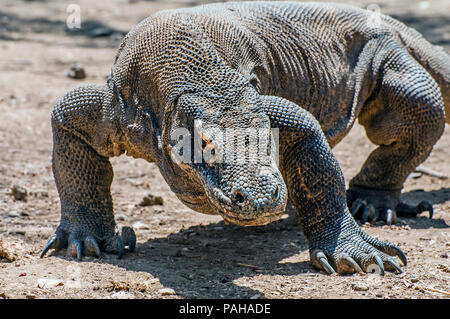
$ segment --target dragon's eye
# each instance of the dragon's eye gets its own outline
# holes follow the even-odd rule
[[[216,161],[216,149],[214,145],[211,141],[207,140],[204,138],[202,138],[202,147],[203,157],[206,163],[207,163],[210,165],[214,165]]]

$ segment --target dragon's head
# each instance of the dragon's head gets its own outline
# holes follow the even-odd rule
[[[252,86],[245,86],[238,89],[231,89],[225,94],[214,94],[207,91],[183,93],[176,99],[167,129],[166,148],[167,157],[176,171],[181,172],[180,177],[189,181],[197,194],[203,194],[194,199],[179,194],[179,198],[187,205],[193,209],[207,213],[219,213],[225,221],[243,225],[263,225],[280,218],[285,209],[287,201],[287,189],[277,165],[277,151],[276,134],[271,128],[268,116],[262,112],[260,96]]]

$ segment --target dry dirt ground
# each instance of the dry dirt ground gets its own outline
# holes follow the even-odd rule
[[[116,172],[112,188],[117,222],[123,225],[135,225],[138,238],[137,251],[119,260],[114,255],[105,255],[100,260],[88,257],[81,262],[65,257],[64,251],[39,259],[39,253],[59,223],[59,202],[51,170],[52,139],[49,119],[53,104],[67,90],[84,83],[105,83],[120,39],[135,24],[158,10],[196,5],[197,1],[94,1],[84,0],[62,1],[37,1],[1,0],[0,11],[0,256],[0,298],[450,298],[450,269],[448,255],[450,247],[450,181],[424,175],[406,182],[404,197],[412,204],[428,198],[436,206],[434,219],[428,220],[425,214],[416,219],[402,219],[394,226],[381,225],[363,226],[369,234],[396,244],[404,250],[409,262],[400,275],[389,273],[383,277],[375,274],[360,274],[345,276],[329,276],[311,266],[305,240],[292,213],[288,212],[282,220],[263,227],[244,228],[224,224],[220,217],[199,214],[185,207],[170,191],[155,165],[123,156],[112,160]],[[393,15],[419,30],[432,42],[444,46],[450,53],[450,4],[448,0],[424,2],[423,1],[378,2],[381,12]],[[374,147],[366,138],[363,129],[356,125],[349,135],[334,150],[343,168],[347,181],[357,172],[367,155]],[[424,166],[450,176],[450,132],[448,128]],[[77,3],[81,9],[82,30],[66,29],[68,3]],[[84,80],[66,78],[66,70],[76,62],[82,63],[88,75]],[[142,207],[138,205],[146,194],[162,196],[165,203],[161,206]],[[27,201],[14,200],[10,189],[16,183],[28,191]],[[353,4],[366,8],[371,2],[364,1]]]

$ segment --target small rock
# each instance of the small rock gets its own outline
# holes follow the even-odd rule
[[[67,70],[66,75],[67,77],[75,79],[84,79],[86,76],[86,74],[82,64],[78,63],[75,63]]]
[[[7,216],[13,218],[21,217],[20,216],[20,214],[15,211],[10,211],[12,212],[9,212]]]
[[[23,277],[27,275],[26,274],[25,272],[22,273],[21,274],[20,272],[19,277]]]
[[[158,282],[158,279],[154,278],[150,279],[149,279],[142,282],[139,282],[137,285],[139,291],[142,292],[150,291],[152,290],[152,286]]]
[[[145,196],[139,204],[139,206],[146,207],[146,206],[163,205],[163,198],[159,196],[155,196],[150,194],[146,196]]]
[[[7,299],[11,297],[4,292],[1,292],[0,294],[0,298],[5,299]]]
[[[120,291],[112,294],[109,298],[114,299],[135,299],[135,297],[132,293],[124,291]]]
[[[37,280],[38,286],[37,284],[38,288],[53,288],[64,285],[64,281],[57,279],[40,278]]]
[[[353,290],[358,291],[365,291],[369,290],[369,288],[366,284],[359,282],[355,282],[357,283],[352,283],[351,287],[352,287]]]
[[[29,192],[31,193],[29,194],[35,196],[33,197],[42,198],[48,198],[49,196],[48,192],[44,190],[40,190],[38,191]]]
[[[116,218],[117,221],[124,221],[125,219],[125,215],[121,214],[117,214],[115,218]]]
[[[139,230],[145,229],[143,230],[147,229],[147,230],[151,228],[147,225],[143,223],[138,221],[139,222],[136,222],[131,226],[135,229],[141,229]]]
[[[410,276],[410,280],[412,283],[416,283],[420,281],[419,280],[418,276],[413,274],[413,275]]]
[[[262,299],[262,296],[260,294],[256,294],[251,297],[249,298],[252,299]]]
[[[24,201],[28,200],[27,199],[27,190],[23,187],[17,184],[14,184],[11,189],[12,194],[15,200]]]
[[[128,283],[124,281],[116,281],[112,280],[111,283],[112,285],[111,290],[118,291],[129,291],[130,288]]]
[[[172,289],[170,288],[164,288],[159,290],[158,289],[158,293],[164,296],[167,295],[173,295],[177,293]]]
[[[17,256],[16,255],[12,250],[11,248],[7,247],[6,243],[0,241],[0,259],[5,259],[10,262],[17,260]]]

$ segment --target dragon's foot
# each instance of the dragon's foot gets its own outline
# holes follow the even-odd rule
[[[400,202],[400,191],[392,191],[380,190],[356,187],[351,187],[347,192],[347,198],[348,206],[353,217],[358,220],[363,224],[367,222],[373,223],[379,220],[385,221],[388,225],[395,224],[397,220],[397,216],[404,217],[415,217],[419,214],[425,211],[429,211],[429,218],[431,219],[433,215],[433,205],[428,201],[423,201],[415,206]]]
[[[136,243],[136,238],[134,230],[130,227],[122,227],[120,233],[113,230],[106,232],[108,234],[99,236],[99,234],[104,232],[92,230],[86,230],[85,227],[71,227],[69,231],[60,225],[54,235],[49,239],[40,256],[42,258],[52,248],[57,251],[63,248],[67,248],[66,256],[77,257],[78,261],[81,261],[83,255],[87,256],[90,255],[99,258],[101,257],[101,251],[117,254],[119,259],[123,256],[125,246],[127,246],[130,252],[134,251]]]
[[[348,215],[347,219],[344,223],[346,226],[339,231],[335,231],[318,239],[314,239],[310,241],[310,257],[313,265],[319,269],[323,269],[330,274],[337,273],[342,274],[358,272],[367,272],[371,273],[375,272],[384,275],[385,269],[395,271],[401,274],[401,269],[391,256],[398,256],[404,266],[408,262],[402,250],[392,243],[385,241],[380,241],[368,235],[361,230],[354,220],[347,220],[352,218]]]

